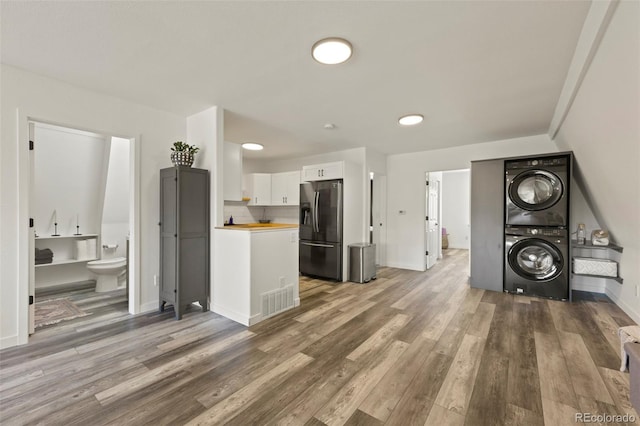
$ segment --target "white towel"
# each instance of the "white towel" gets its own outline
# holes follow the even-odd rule
[[[620,338],[621,354],[621,366],[620,371],[624,372],[627,368],[628,360],[628,355],[624,348],[624,344],[630,342],[640,342],[640,326],[630,326],[622,327],[618,329],[618,334]]]
[[[97,239],[93,238],[91,238],[86,240],[87,248],[87,258],[90,259],[95,259],[98,257],[97,254]]]
[[[84,260],[88,258],[87,247],[87,240],[76,240],[75,244],[76,248],[76,259],[80,260]]]

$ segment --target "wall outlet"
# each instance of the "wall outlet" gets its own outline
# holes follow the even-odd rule
[[[156,288],[158,285],[159,280],[159,276],[156,274],[154,274],[153,279],[153,283]]]
[[[285,277],[280,277],[279,279],[280,287],[284,287],[285,285]]]

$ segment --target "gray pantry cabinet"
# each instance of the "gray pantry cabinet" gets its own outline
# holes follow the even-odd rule
[[[165,304],[173,304],[176,318],[181,320],[182,314],[188,305],[197,301],[205,311],[209,309],[209,273],[210,269],[209,242],[210,235],[209,218],[209,170],[180,166],[162,169],[160,173],[160,287],[160,311],[164,311]]]
[[[495,291],[503,291],[504,227],[504,159],[497,160],[475,161],[471,162],[471,206],[470,229],[471,233],[470,250],[470,286]]]

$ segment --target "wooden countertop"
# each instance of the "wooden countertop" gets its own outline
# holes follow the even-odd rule
[[[272,231],[287,229],[295,229],[300,228],[298,224],[269,223],[265,224],[261,223],[252,223],[248,224],[239,224],[229,225],[222,227],[216,227],[215,229],[233,230],[248,231]]]

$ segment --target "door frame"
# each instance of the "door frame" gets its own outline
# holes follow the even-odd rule
[[[368,175],[367,185],[369,197],[365,205],[369,207],[366,222],[369,223],[370,215],[373,215],[373,243],[378,243],[376,246],[376,264],[379,266],[386,266],[387,226],[387,175],[382,173],[378,173],[370,171]],[[367,237],[369,234],[369,226],[367,226]],[[377,211],[378,217],[374,216]],[[377,234],[377,242],[375,237]]]
[[[428,224],[426,218],[428,212],[427,208],[429,187],[426,185],[426,181],[432,180],[432,174],[439,174],[441,178],[437,179],[439,183],[437,188],[438,194],[438,204],[437,208],[438,214],[437,235],[436,248],[437,246],[436,264],[438,260],[443,258],[442,247],[442,240],[441,236],[442,228],[442,173],[448,170],[434,170],[430,171],[424,171],[422,180],[423,190],[421,194],[422,200],[421,206],[422,208],[422,221],[423,225],[422,240],[422,244],[423,262],[423,271],[427,271],[427,257],[426,253],[428,245],[427,232],[428,234]]]
[[[29,219],[31,215],[31,204],[32,182],[30,162],[31,155],[29,148],[30,123],[35,122],[59,126],[129,139],[130,143],[130,192],[129,197],[130,255],[128,260],[129,276],[132,281],[129,286],[129,313],[136,314],[141,312],[140,247],[140,181],[141,157],[140,152],[141,136],[122,135],[117,132],[106,132],[66,123],[59,123],[40,117],[22,109],[17,109],[17,129],[16,142],[17,146],[18,192],[18,216],[20,225],[18,231],[17,273],[18,277],[17,305],[18,345],[28,343],[30,318],[29,295],[30,277],[35,271],[35,266],[32,261],[33,257],[30,248],[34,235],[33,231],[29,226]]]

